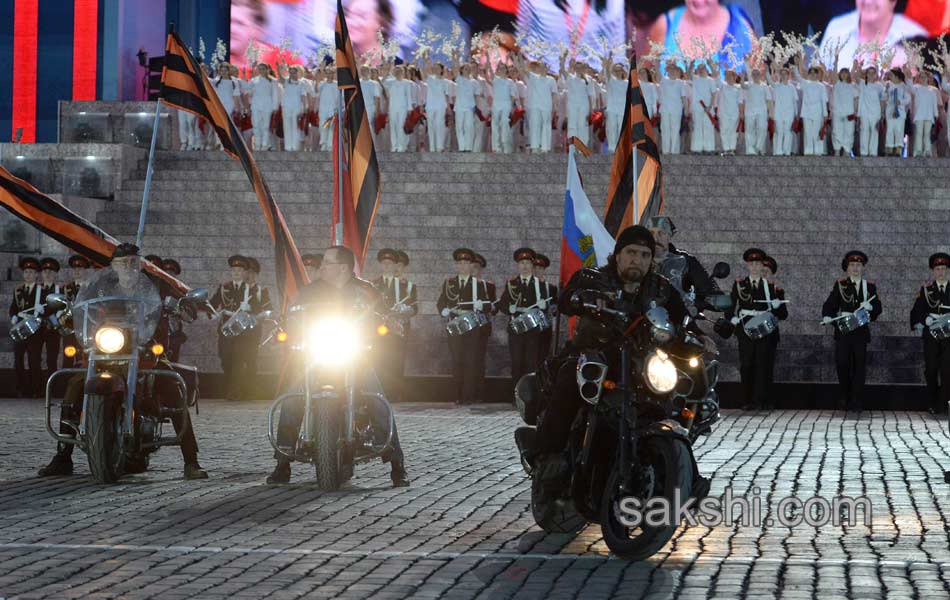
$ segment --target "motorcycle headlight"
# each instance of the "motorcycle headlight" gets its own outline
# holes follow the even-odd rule
[[[113,354],[118,352],[125,346],[126,338],[123,331],[115,327],[106,326],[98,329],[94,338],[95,343],[98,350],[106,354]]]
[[[678,373],[673,363],[666,354],[658,352],[650,356],[647,362],[646,367],[645,379],[648,386],[653,392],[660,394],[665,394],[673,391],[678,381]]]
[[[327,317],[316,322],[309,328],[306,340],[306,349],[315,363],[327,366],[338,366],[345,365],[356,357],[360,349],[360,337],[358,329],[351,321],[338,317]]]

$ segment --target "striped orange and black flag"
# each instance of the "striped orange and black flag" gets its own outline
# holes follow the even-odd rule
[[[654,131],[639,84],[635,56],[631,59],[626,104],[621,129],[612,165],[606,205],[604,224],[609,233],[616,238],[623,229],[660,213],[663,205],[661,164]],[[634,152],[639,152],[637,159],[638,176],[634,174]],[[638,214],[634,215],[634,191],[636,185]]]
[[[364,262],[380,199],[380,173],[366,110],[358,73],[358,68],[343,11],[342,0],[338,0],[335,36],[338,89],[342,91],[344,104],[343,123],[343,168],[345,181],[335,183],[335,192],[343,191],[343,243],[353,251],[361,268]],[[334,224],[339,223],[339,199],[334,205]],[[338,177],[339,169],[335,169],[333,177]]]
[[[222,104],[213,86],[201,70],[199,65],[175,32],[171,32],[167,39],[160,96],[165,103],[193,114],[203,119],[215,130],[225,152],[240,161],[259,200],[274,246],[278,284],[284,305],[308,282],[302,260],[285,221],[263,178],[259,168],[238,129]]]
[[[41,192],[28,183],[16,177],[0,165],[0,204],[14,215],[35,227],[43,233],[77,253],[83,255],[96,264],[104,266],[109,264],[114,249],[118,244],[117,240],[98,227]],[[148,261],[142,261],[143,269],[167,283],[175,295],[182,295],[191,289],[180,281]]]

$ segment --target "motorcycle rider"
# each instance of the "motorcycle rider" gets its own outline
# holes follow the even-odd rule
[[[171,417],[175,432],[182,436],[180,447],[184,464],[184,478],[188,480],[207,479],[209,474],[199,465],[197,458],[198,447],[189,412],[185,410]],[[138,247],[130,243],[121,243],[114,249],[111,259],[111,266],[117,278],[119,288],[128,289],[130,294],[134,294],[141,268]],[[83,404],[85,378],[85,374],[81,372],[69,380],[61,408],[60,422],[78,422]],[[58,443],[56,453],[50,463],[38,471],[39,477],[71,475],[73,470],[72,455],[74,444]],[[169,379],[155,377],[156,396],[163,404],[174,397],[175,384]],[[148,465],[147,456],[139,460],[132,460],[126,463],[124,471],[129,474],[144,472]],[[161,343],[167,336],[167,323],[165,319],[161,319],[154,338]],[[73,429],[61,423],[60,434],[74,434]],[[170,365],[161,362],[155,367],[171,369]],[[101,280],[93,285],[103,285]]]
[[[311,304],[333,304],[343,308],[356,306],[372,311],[383,299],[372,283],[354,276],[355,256],[351,250],[343,246],[332,246],[324,253],[318,278],[301,290],[294,304],[304,305]],[[303,407],[301,403],[291,404],[287,403],[281,410],[278,428],[278,444],[282,446],[293,446],[296,442],[303,417]],[[382,457],[383,462],[391,462],[391,479],[394,487],[408,487],[410,483],[405,467],[404,458],[394,422],[391,451]],[[276,467],[266,480],[268,484],[288,483],[291,475],[290,459],[275,451]],[[375,414],[374,409],[379,406],[373,402],[370,406],[372,420],[376,423],[388,422],[388,414]]]
[[[555,390],[539,424],[533,440],[529,438],[531,428],[522,428],[516,431],[516,440],[526,460],[534,466],[539,455],[563,453],[575,417],[583,402],[579,395],[574,370],[560,367],[565,362],[577,357],[580,348],[592,345],[603,345],[608,365],[616,369],[619,353],[614,345],[604,342],[606,331],[597,320],[588,316],[586,310],[579,308],[572,299],[577,291],[581,294],[595,287],[604,292],[621,293],[613,308],[633,316],[644,314],[654,303],[668,311],[671,323],[682,323],[687,313],[683,300],[666,278],[656,272],[654,262],[656,242],[649,230],[642,226],[636,225],[626,229],[618,236],[613,254],[609,257],[607,265],[593,269],[583,269],[573,275],[561,296],[558,308],[566,316],[580,316],[573,339],[569,340],[560,354],[551,361],[556,377]],[[709,480],[699,476],[694,460],[694,469],[696,498],[702,498],[709,490]],[[707,352],[716,352],[715,343],[692,323],[686,327],[705,343]],[[602,308],[606,305],[604,300],[598,298],[595,303]]]

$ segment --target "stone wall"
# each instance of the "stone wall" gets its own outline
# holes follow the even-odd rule
[[[869,278],[877,281],[885,311],[875,327],[869,382],[916,383],[922,380],[920,340],[909,331],[908,316],[917,287],[928,277],[927,256],[950,247],[950,175],[940,159],[893,160],[884,158],[671,156],[664,161],[666,208],[680,230],[673,242],[698,255],[708,267],[720,259],[731,264],[734,278],[746,274],[740,255],[747,246],[762,246],[779,261],[778,281],[787,289],[791,317],[784,323],[776,375],[777,381],[834,382],[831,331],[818,325],[820,307],[840,272],[840,259],[850,248],[862,249],[870,255]],[[414,322],[409,364],[410,374],[427,375],[449,373],[448,347],[435,308],[440,282],[452,273],[451,250],[466,245],[487,256],[487,277],[500,284],[515,271],[510,252],[526,244],[552,257],[551,277],[557,279],[566,161],[564,154],[538,155],[446,154],[382,154],[383,195],[371,245],[371,256],[382,246],[402,247],[411,255],[410,275],[419,287],[421,314]],[[257,201],[238,162],[214,152],[163,152],[158,155],[143,251],[178,258],[190,285],[213,287],[227,275],[226,257],[236,252],[260,259],[263,282],[273,288],[273,251]],[[261,153],[256,154],[263,173],[289,224],[301,252],[318,250],[329,244],[332,163],[323,153]],[[121,185],[115,201],[97,215],[97,223],[120,239],[134,238],[145,173],[144,158]],[[587,192],[601,213],[609,176],[610,156],[578,157]],[[205,370],[216,370],[215,341],[209,323],[193,324],[185,355]],[[489,353],[489,374],[507,374],[504,318],[497,317]],[[726,364],[735,367],[735,340],[721,343]],[[277,356],[266,350],[264,364],[274,366]],[[366,275],[377,275],[375,260],[368,261]],[[736,379],[737,371],[729,367],[725,378]]]

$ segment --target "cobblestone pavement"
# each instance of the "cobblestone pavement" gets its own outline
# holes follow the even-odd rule
[[[713,475],[712,496],[720,496],[729,485],[737,496],[759,487],[764,517],[774,516],[779,499],[790,494],[800,498],[868,495],[874,514],[870,527],[693,526],[680,528],[671,543],[650,560],[632,564],[610,557],[596,526],[576,536],[545,535],[533,524],[529,506],[529,484],[518,463],[511,438],[519,418],[507,407],[398,406],[397,417],[412,479],[411,488],[390,489],[387,468],[378,462],[361,466],[347,490],[327,494],[314,489],[312,471],[298,463],[291,485],[268,487],[263,482],[273,463],[265,434],[263,404],[206,402],[195,420],[208,481],[184,482],[178,450],[166,447],[155,456],[148,474],[128,477],[113,487],[92,484],[83,455],[77,452],[75,476],[37,480],[34,469],[48,461],[53,445],[43,429],[41,403],[9,400],[0,404],[0,598],[437,598],[785,598],[950,598],[950,485],[943,483],[943,470],[950,467],[950,448],[945,423],[917,413],[877,413],[846,421],[841,413],[806,411],[753,414],[727,411],[711,438],[702,439],[695,450],[703,473]]]

